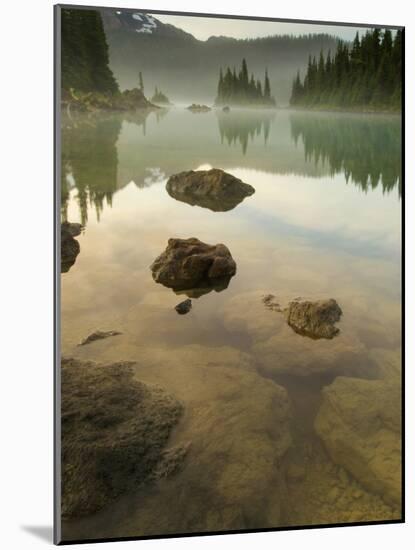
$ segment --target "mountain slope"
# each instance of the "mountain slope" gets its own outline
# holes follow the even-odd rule
[[[164,90],[173,101],[197,101],[212,102],[216,94],[220,66],[239,66],[244,56],[249,66],[257,78],[263,79],[266,67],[268,69],[273,93],[280,104],[288,104],[292,81],[298,69],[305,71],[309,55],[317,55],[322,51],[335,50],[337,43],[336,37],[322,34],[297,37],[285,36],[274,36],[262,38],[241,40],[222,36],[213,36],[206,41],[198,40],[190,34],[171,25],[163,23],[153,16],[137,12],[103,9],[101,11],[109,47],[110,65],[122,89],[137,85],[139,70],[143,73],[146,94],[152,94],[156,85]],[[212,26],[214,34],[214,19],[212,19]]]

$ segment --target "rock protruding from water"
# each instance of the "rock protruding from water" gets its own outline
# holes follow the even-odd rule
[[[67,518],[81,517],[95,512],[126,491],[138,487],[141,483],[174,473],[183,462],[187,449],[174,448],[167,450],[166,446],[172,429],[179,421],[183,407],[176,399],[157,386],[147,385],[134,379],[133,364],[125,362],[103,365],[72,359],[62,359],[62,517]]]
[[[290,301],[306,299],[304,297],[296,298],[294,294],[286,297],[276,290],[270,296],[269,289],[237,293],[223,303],[221,311],[224,326],[230,332],[236,332],[248,343],[247,347],[255,358],[259,371],[272,378],[279,374],[304,377],[330,373],[330,377],[336,375],[373,377],[378,369],[372,361],[368,362],[366,345],[360,339],[359,325],[350,324],[336,338],[315,340],[307,337],[301,337],[288,325],[286,317],[286,306]]]
[[[187,299],[175,306],[175,309],[178,314],[182,315],[186,314],[190,311],[192,307],[192,303],[191,299]]]
[[[78,223],[72,223],[65,221],[61,223],[61,273],[67,273],[74,264],[80,251],[80,246],[78,241],[74,238],[80,234],[82,229],[82,225]]]
[[[194,113],[203,113],[211,111],[212,109],[206,105],[201,104],[197,104],[193,103],[193,104],[186,108],[190,111]]]
[[[106,331],[97,330],[92,333],[82,340],[79,344],[81,346],[89,344],[95,341],[105,339],[109,337],[120,335],[123,333],[114,330]]]
[[[196,238],[181,239],[170,238],[166,249],[153,263],[150,268],[155,282],[162,284],[178,293],[182,291],[186,294],[196,297],[214,290],[220,291],[227,287],[231,278],[236,272],[236,264],[228,248],[223,244],[210,245],[202,242]]]
[[[230,174],[220,169],[210,169],[212,170],[187,171],[172,175],[167,182],[166,189],[170,196],[177,200],[184,202],[193,206],[196,205],[217,212],[225,212],[233,209],[247,197],[255,193],[255,189],[250,185],[244,182]]]
[[[329,300],[307,301],[293,301],[289,303],[286,313],[288,323],[297,333],[317,339],[322,338],[331,339],[339,333],[339,328],[333,325],[341,319],[342,311],[335,299],[327,299]]]

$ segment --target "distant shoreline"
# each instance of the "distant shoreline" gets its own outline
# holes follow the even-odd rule
[[[333,107],[302,107],[298,106],[292,107],[281,108],[281,109],[293,111],[304,112],[332,113],[357,114],[383,115],[394,116],[402,116],[402,110],[394,110],[372,109],[349,108]]]

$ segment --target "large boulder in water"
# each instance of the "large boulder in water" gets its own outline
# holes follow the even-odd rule
[[[104,365],[73,359],[62,359],[62,399],[61,414],[62,446],[62,516],[67,519],[94,513],[127,490],[132,490],[144,481],[174,471],[173,458],[179,463],[184,457],[180,449],[165,449],[172,429],[178,423],[183,406],[173,397],[157,386],[149,385],[134,380],[133,364],[127,362]]]
[[[322,338],[331,339],[339,333],[339,329],[333,325],[341,319],[342,311],[335,299],[327,299],[329,300],[307,301],[293,301],[289,303],[286,313],[288,323],[297,333],[317,339]]]
[[[79,242],[74,238],[80,234],[82,229],[82,225],[78,223],[72,223],[65,221],[61,223],[61,273],[67,273],[75,262],[80,250]]]
[[[228,286],[230,278],[236,273],[236,264],[228,248],[223,244],[210,245],[202,242],[196,238],[182,239],[170,238],[166,249],[153,263],[150,268],[155,281],[177,292],[184,291],[187,295],[189,290],[193,297],[206,293],[213,289],[222,290]]]
[[[218,212],[225,212],[233,209],[247,197],[255,193],[255,189],[234,176],[219,169],[210,169],[212,170],[189,171],[182,172],[171,176],[168,180],[166,185],[166,189],[170,196],[177,200],[187,203],[193,206],[195,205]]]

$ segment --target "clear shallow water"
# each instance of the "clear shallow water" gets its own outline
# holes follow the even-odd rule
[[[180,358],[180,369],[195,358],[182,353],[190,346],[200,346],[198,353],[208,358],[224,346],[245,354],[259,378],[285,386],[293,403],[292,446],[284,460],[309,465],[307,480],[287,481],[287,493],[278,500],[279,513],[269,518],[269,504],[258,505],[255,520],[247,513],[242,520],[208,519],[209,496],[191,513],[183,507],[180,518],[169,509],[179,490],[190,503],[201,489],[190,466],[164,486],[124,498],[96,516],[66,525],[67,537],[121,536],[211,529],[274,526],[393,518],[399,513],[366,491],[356,517],[347,515],[348,502],[316,515],[315,487],[331,487],[341,476],[314,432],[313,421],[321,402],[321,389],[339,375],[379,378],[385,367],[373,359],[373,351],[379,348],[399,355],[401,331],[400,306],[400,121],[394,117],[337,114],[252,111],[213,112],[195,115],[178,107],[158,113],[63,120],[62,216],[72,222],[82,221],[86,228],[78,239],[82,249],[70,271],[62,275],[62,354],[103,361],[136,359],[139,378],[159,383],[184,401],[187,415],[175,437],[216,440],[215,432],[203,433],[192,423],[199,413],[186,391],[163,368],[148,359],[149,354]],[[178,317],[173,307],[184,298],[153,282],[149,266],[165,248],[169,237],[194,237],[211,244],[222,242],[228,246],[237,264],[237,273],[224,292],[212,292],[194,301],[190,314]],[[257,191],[229,212],[215,212],[172,199],[164,189],[168,176],[181,170],[222,168],[252,185]],[[309,341],[292,332],[277,313],[266,310],[261,302],[261,294],[274,293],[283,304],[296,296],[337,299],[343,310],[340,336],[332,341]],[[123,335],[79,348],[77,342],[96,329],[123,331]],[[190,368],[181,383],[197,388],[201,375]],[[206,471],[206,484],[221,465],[213,461]],[[233,382],[234,399],[246,399],[237,383]],[[343,492],[355,490],[356,481],[350,477]],[[198,460],[197,446],[187,460]],[[232,368],[237,369],[239,361],[235,355]],[[223,404],[216,394],[212,401]],[[258,481],[252,475],[252,489]]]

